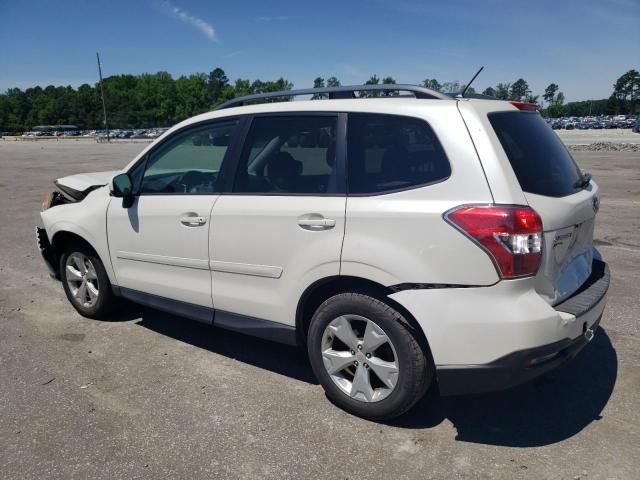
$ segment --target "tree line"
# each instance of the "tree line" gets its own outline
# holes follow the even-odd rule
[[[294,85],[283,77],[269,81],[241,79],[231,82],[222,68],[216,68],[209,73],[199,73],[174,79],[168,72],[137,75],[115,75],[104,79],[103,84],[107,107],[109,126],[116,128],[143,128],[169,126],[190,117],[207,111],[228,100],[245,95],[292,89]],[[23,90],[13,87],[0,95],[0,131],[14,132],[28,130],[37,125],[51,125],[70,124],[89,129],[104,129],[99,85],[84,84],[77,88],[50,85],[44,88],[37,86]],[[516,100],[540,104],[544,115],[555,117],[627,113],[636,113],[640,107],[640,75],[637,70],[630,70],[616,80],[610,97],[605,99],[565,103],[565,97],[557,84],[551,83],[541,95],[534,95],[525,79],[520,78],[510,83],[501,83],[483,90],[482,94],[506,100]],[[466,86],[457,81],[441,82],[434,78],[428,78],[421,82],[423,86],[442,92],[460,92]],[[341,86],[341,82],[334,76],[326,78],[318,77],[313,82],[313,88]],[[372,75],[364,85],[395,84],[395,78]],[[398,92],[360,92],[360,96],[371,97],[396,94]],[[467,93],[476,93],[473,87],[469,87]],[[322,93],[312,98],[323,98]]]
[[[521,101],[539,104],[543,115],[552,117],[625,114],[637,114],[640,109],[640,74],[633,68],[618,78],[614,84],[612,93],[609,98],[604,99],[580,101],[565,103],[565,96],[556,83],[549,84],[541,95],[534,95],[525,79],[520,78],[511,83],[499,83],[494,87],[488,87],[480,93],[504,100]],[[424,79],[423,86],[443,92],[455,92],[460,91],[466,86],[455,82],[441,84],[435,79]],[[476,93],[471,86],[467,92]]]

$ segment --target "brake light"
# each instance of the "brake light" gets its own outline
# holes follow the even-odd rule
[[[542,256],[542,240],[543,228],[541,218],[531,207],[519,206],[481,205],[483,206],[461,206],[445,214],[445,219],[475,241],[489,254],[502,278],[509,279],[536,275],[540,265]]]
[[[533,103],[517,101],[511,101],[510,103],[514,106],[520,110],[525,111],[537,111],[538,107],[537,104]]]

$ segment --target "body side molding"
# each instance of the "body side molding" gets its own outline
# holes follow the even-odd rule
[[[281,277],[283,271],[282,267],[266,265],[252,264],[233,262],[229,262],[214,260],[210,260],[210,266],[211,270],[220,272],[240,274],[263,277],[272,278],[277,279]]]
[[[296,328],[292,326],[271,321],[237,314],[216,309],[214,317],[214,326],[258,337],[269,340],[294,346],[298,345],[296,332]]]
[[[123,287],[114,287],[113,291],[118,295],[129,300],[146,306],[208,324],[213,324],[213,309],[203,306],[166,298],[156,295],[127,288]]]
[[[251,317],[175,300],[114,285],[113,290],[114,294],[143,305],[180,316],[218,327],[280,343],[295,346],[299,345],[295,327],[263,319]]]
[[[204,270],[208,269],[208,261],[205,259],[174,257],[133,252],[123,251],[117,251],[117,258],[127,260],[136,261],[188,268],[200,269]]]

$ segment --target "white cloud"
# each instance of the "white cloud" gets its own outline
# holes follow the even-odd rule
[[[211,41],[218,41],[216,32],[213,26],[201,18],[191,15],[186,11],[174,5],[167,0],[161,2],[161,10],[167,15],[177,19],[197,29]]]
[[[288,21],[293,19],[297,17],[292,16],[280,15],[278,16],[263,16],[257,17],[257,20],[266,22],[277,21]]]
[[[231,52],[226,54],[221,57],[224,58],[226,58],[224,59],[236,57],[242,53],[242,51],[233,51]]]

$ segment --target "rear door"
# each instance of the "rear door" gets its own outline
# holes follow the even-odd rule
[[[511,166],[527,202],[542,218],[544,233],[543,259],[536,281],[536,290],[552,304],[558,303],[576,291],[590,275],[593,261],[593,236],[596,213],[599,205],[597,185],[593,182],[582,182],[582,174],[565,146],[537,112],[507,111],[488,113],[488,120]]]
[[[318,279],[340,274],[340,253],[344,234],[346,196],[339,172],[343,149],[344,117],[336,113],[257,115],[251,122],[232,182],[216,202],[212,214],[213,227],[210,233],[210,264],[212,272],[212,295],[216,310],[293,325],[298,300],[304,289]]]

